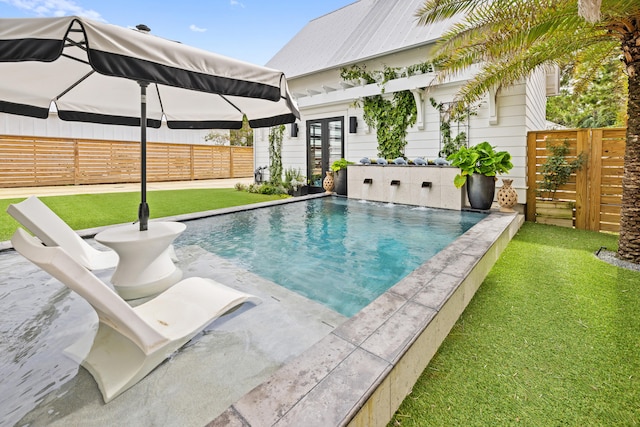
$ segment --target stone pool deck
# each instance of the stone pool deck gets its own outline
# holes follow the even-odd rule
[[[245,308],[213,323],[204,334],[184,348],[131,389],[107,405],[103,404],[96,386],[89,374],[82,370],[69,382],[47,396],[40,404],[21,419],[20,425],[115,425],[124,422],[137,425],[216,426],[385,426],[430,360],[503,250],[522,223],[522,215],[496,213],[487,217],[437,255],[394,286],[355,316],[348,320],[331,311],[235,267],[197,247],[182,248],[178,254],[186,276],[202,275],[256,294],[264,300],[261,305]],[[197,215],[184,215],[169,219],[188,220]],[[204,213],[208,215],[230,212],[235,209]],[[41,272],[29,270],[29,274],[38,276]],[[99,230],[85,230],[89,236]]]

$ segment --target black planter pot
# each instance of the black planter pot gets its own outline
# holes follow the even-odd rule
[[[294,197],[307,195],[309,191],[309,187],[307,186],[301,186],[296,189],[297,190],[290,189],[288,193],[290,194],[288,195],[294,196]]]
[[[315,194],[324,193],[325,191],[322,187],[316,186],[308,186],[307,189],[308,194]]]
[[[490,209],[494,198],[495,188],[495,176],[488,176],[474,173],[474,174],[468,176],[466,185],[467,187],[467,193],[471,208],[481,210],[486,210]]]
[[[347,168],[338,171],[334,173],[334,190],[337,195],[347,196]]]

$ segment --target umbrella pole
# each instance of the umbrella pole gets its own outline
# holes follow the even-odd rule
[[[141,202],[139,206],[138,215],[140,231],[144,231],[148,229],[149,209],[146,198],[146,125],[147,121],[146,100],[146,89],[149,83],[140,81],[137,83],[139,83],[141,90],[141,124],[140,128],[141,130]]]

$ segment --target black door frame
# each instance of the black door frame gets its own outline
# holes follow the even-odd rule
[[[310,145],[311,141],[311,132],[312,124],[320,123],[321,129],[321,165],[320,188],[327,170],[330,170],[329,136],[329,122],[339,121],[341,130],[340,137],[340,158],[344,157],[345,146],[344,116],[336,116],[336,117],[308,120],[306,122],[306,126],[307,134],[306,139],[307,161],[307,177],[311,180],[313,173],[313,166],[314,154],[311,149]],[[314,185],[312,181],[310,185]]]

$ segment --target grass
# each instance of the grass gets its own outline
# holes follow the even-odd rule
[[[140,196],[139,192],[127,193],[83,194],[76,195],[43,197],[39,198],[75,230],[87,229],[99,226],[132,222],[136,221]],[[147,201],[150,207],[150,218],[158,218],[186,213],[190,213],[279,199],[283,196],[275,195],[271,196],[227,189],[185,189],[175,190],[151,191],[147,193]],[[21,202],[24,198],[0,199],[0,241],[9,240],[19,225],[6,211],[8,204]]]
[[[449,425],[482,426],[522,425],[531,426],[630,426],[640,424],[640,273],[615,267],[598,259],[592,254],[602,246],[615,251],[618,237],[599,233],[530,223],[526,223],[510,243],[441,347],[397,412],[389,426],[442,426]]]

